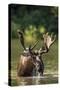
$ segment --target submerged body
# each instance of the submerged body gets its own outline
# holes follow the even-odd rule
[[[33,69],[35,66],[32,60],[31,56],[27,56],[29,57],[21,55],[20,61],[18,67],[18,76],[31,76],[33,71]]]
[[[40,75],[43,75],[44,67],[43,61],[40,59],[41,58],[35,55],[33,55],[33,57],[30,55],[24,54],[26,55],[21,55],[20,60],[18,66],[18,76],[36,76],[37,75],[36,72],[40,73]]]

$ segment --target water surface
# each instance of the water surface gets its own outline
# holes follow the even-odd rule
[[[12,79],[11,85],[14,86],[27,85],[36,85],[47,84],[51,84],[58,83],[58,76],[56,75],[51,75],[53,74],[49,75],[51,74],[45,74],[45,75],[41,77],[41,76],[28,77],[21,77],[16,79]]]

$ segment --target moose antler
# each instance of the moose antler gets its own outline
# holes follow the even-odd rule
[[[39,53],[44,53],[48,52],[49,49],[51,45],[55,42],[56,38],[56,35],[53,36],[53,34],[50,35],[47,33],[43,35],[43,37],[44,43],[43,41],[44,45],[44,49],[43,46],[41,49],[40,47]]]
[[[50,46],[54,43],[56,39],[56,34],[53,39],[53,34],[50,35],[47,33],[43,35],[44,43],[47,47],[49,49]]]
[[[26,50],[26,48],[24,44],[24,40],[23,33],[19,30],[17,30],[19,37],[19,38],[24,50]],[[33,47],[29,46],[29,50],[33,50],[36,46],[39,41],[36,41],[34,45],[32,46]]]
[[[39,41],[34,42],[36,43],[31,47],[31,51],[32,50],[35,48]]]
[[[24,43],[24,39],[23,34],[20,30],[17,30],[19,37],[19,38],[24,50],[26,50]]]

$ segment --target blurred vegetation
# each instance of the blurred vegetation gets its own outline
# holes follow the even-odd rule
[[[24,34],[27,41],[32,41],[33,40],[34,41],[42,35],[40,34],[47,32],[51,32],[49,33],[54,32],[57,36],[58,32],[58,7],[48,6],[37,6],[27,5],[23,5],[11,4],[10,6],[11,20],[11,30],[12,32],[11,37],[13,38],[17,38],[18,37],[17,33],[17,29],[23,30],[22,31]]]

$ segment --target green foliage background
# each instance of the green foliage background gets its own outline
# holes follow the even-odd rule
[[[11,29],[12,33],[11,37],[13,38],[17,38],[18,37],[17,33],[17,29],[23,30],[21,31],[24,33],[25,37],[27,37],[30,39],[28,41],[33,39],[34,37],[35,39],[35,40],[40,37],[42,33],[48,32],[52,33],[50,32],[54,32],[57,36],[58,32],[58,7],[56,7],[50,6],[52,7],[48,6],[38,6],[26,5],[22,5],[13,4],[9,5],[11,6],[10,10],[11,16]],[[29,35],[31,37],[28,37]]]

